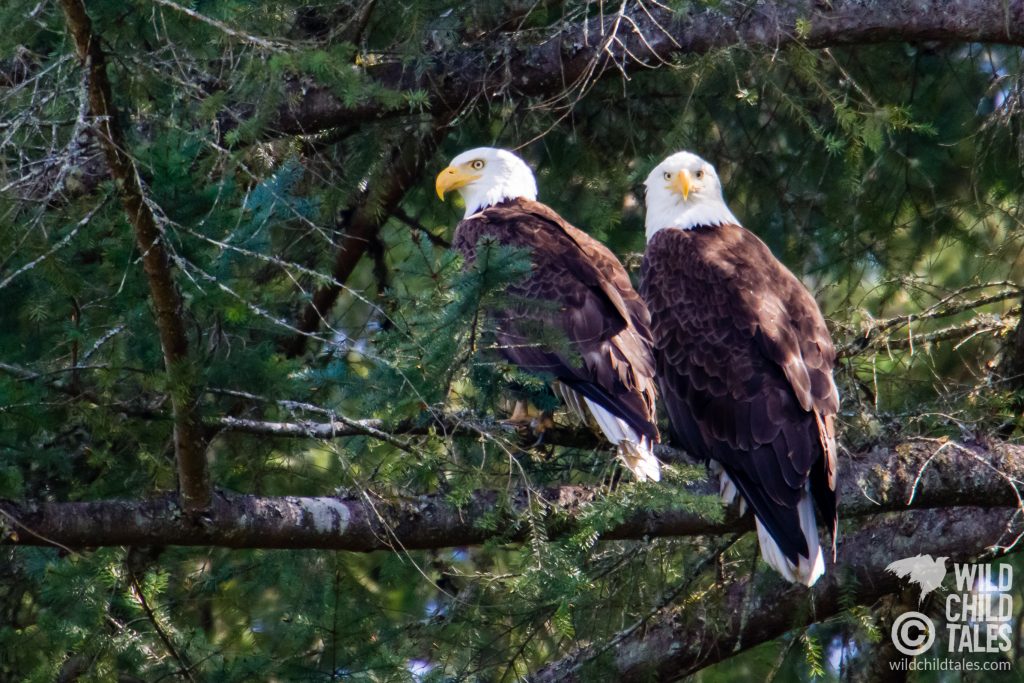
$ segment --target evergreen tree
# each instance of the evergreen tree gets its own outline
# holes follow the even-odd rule
[[[0,8],[0,366],[0,681],[293,680],[416,681],[705,680],[873,680],[889,673],[889,627],[906,597],[886,564],[917,553],[969,559],[1001,555],[1018,569],[1024,352],[1021,300],[1024,170],[1024,6],[1019,0],[679,2],[342,2],[6,1]],[[811,287],[828,318],[841,355],[841,554],[814,592],[789,587],[758,562],[751,522],[723,509],[703,467],[667,445],[659,452],[674,465],[661,484],[608,483],[615,476],[612,450],[563,412],[541,445],[529,445],[505,422],[512,392],[554,409],[544,383],[499,361],[487,312],[507,301],[504,287],[529,272],[529,254],[488,244],[470,269],[447,248],[462,211],[433,196],[432,177],[457,153],[480,144],[516,148],[536,171],[541,199],[614,250],[634,272],[644,245],[642,179],[668,153],[689,148],[716,164],[735,214]],[[1019,638],[991,661],[1024,662]],[[941,619],[942,605],[934,598],[920,609]]]

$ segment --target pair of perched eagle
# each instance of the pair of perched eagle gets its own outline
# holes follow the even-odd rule
[[[742,227],[724,202],[719,178],[711,165],[689,152],[675,153],[656,166],[646,180],[646,246],[638,295],[621,264],[611,251],[538,201],[534,174],[519,157],[505,150],[479,147],[459,155],[436,178],[438,196],[457,189],[465,201],[465,216],[455,232],[454,246],[471,264],[481,237],[530,251],[533,268],[527,278],[508,287],[512,300],[541,302],[545,305],[510,305],[493,312],[501,355],[522,369],[553,379],[552,388],[584,422],[591,416],[638,480],[660,480],[660,466],[652,447],[659,440],[655,409],[656,392],[668,414],[672,443],[709,463],[719,477],[722,497],[753,509],[763,559],[790,581],[811,585],[825,572],[814,511],[815,504],[834,541],[837,520],[835,419],[839,397],[831,374],[836,356],[822,314],[809,292],[756,236]],[[562,331],[573,354],[535,342],[537,323]]]

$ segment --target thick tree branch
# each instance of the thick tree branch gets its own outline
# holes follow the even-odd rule
[[[439,120],[415,142],[405,140],[395,145],[391,153],[390,163],[386,164],[370,185],[369,190],[351,212],[343,228],[344,233],[335,253],[331,282],[320,287],[315,291],[312,300],[305,308],[296,325],[300,332],[288,341],[285,351],[290,358],[304,354],[309,335],[316,331],[341,293],[343,286],[368,248],[371,241],[413,184],[417,182],[425,165],[431,158],[447,127],[446,121]]]
[[[174,422],[174,439],[182,506],[189,513],[204,509],[210,501],[211,489],[205,454],[205,443],[192,389],[193,368],[189,358],[188,341],[184,325],[182,298],[173,277],[169,255],[155,217],[146,202],[134,162],[128,152],[106,70],[106,60],[98,39],[92,33],[92,26],[82,0],[62,0],[61,4],[80,59],[88,73],[89,104],[110,171],[118,190],[128,220],[134,230],[148,281],[169,382]]]
[[[679,58],[739,45],[772,50],[797,42],[813,48],[900,41],[980,42],[1024,45],[1024,0],[932,0],[880,2],[873,0],[777,0],[757,3],[726,2],[715,9],[699,7],[676,14],[653,3],[625,4],[625,14],[551,27],[552,36],[540,42],[517,40],[515,33],[498,32],[491,39],[434,53],[425,63],[388,62],[383,55],[374,55],[369,67],[351,66],[376,87],[394,91],[421,91],[427,94],[426,104],[415,108],[371,98],[352,103],[341,102],[326,85],[314,87],[298,81],[270,127],[277,134],[313,134],[381,119],[457,110],[476,99],[537,97],[565,104],[601,78],[643,67],[658,66]],[[0,64],[0,85],[25,78],[22,67],[3,70]],[[106,169],[88,168],[84,184],[91,188]]]
[[[704,54],[715,49],[739,46],[774,49],[798,42],[812,48],[901,41],[979,42],[1024,45],[1024,0],[831,0],[776,0],[769,2],[723,2],[714,10],[695,2],[689,11],[675,13],[654,3],[624,3],[624,13],[567,24],[541,43],[517,42],[502,32],[487,42],[436,54],[427,67],[384,62],[364,70],[369,81],[390,90],[422,90],[428,94],[428,107],[437,111],[453,109],[478,95],[490,98],[521,97],[570,98],[603,76],[630,71],[638,66],[659,66],[681,56]],[[312,133],[343,124],[408,113],[406,109],[365,101],[350,107],[341,103],[324,88],[308,89],[282,111],[275,128],[286,133]]]
[[[474,545],[493,538],[520,539],[527,533],[519,524],[528,505],[543,504],[549,536],[556,537],[576,530],[579,516],[591,502],[608,494],[601,487],[563,486],[537,490],[477,491],[461,506],[448,502],[444,495],[434,494],[385,501],[361,495],[311,498],[294,497],[272,498],[230,494],[217,494],[202,521],[182,517],[173,497],[142,501],[50,502],[0,502],[0,516],[11,533],[5,543],[83,547],[111,545],[190,545],[262,548],[316,548],[361,551],[401,548],[418,549]],[[849,518],[903,510],[960,506],[997,507],[1009,511],[1021,505],[1014,483],[1024,479],[1024,447],[999,442],[989,447],[961,445],[950,441],[920,440],[854,457],[842,463],[840,517]],[[637,510],[601,535],[604,540],[731,533],[753,527],[750,518],[710,518],[685,510]],[[717,492],[705,481],[692,486],[691,493],[713,495]],[[484,527],[480,523],[499,512],[496,525]]]
[[[840,536],[837,562],[809,595],[805,589],[787,584],[772,574],[726,579],[723,602],[687,601],[687,608],[671,605],[653,612],[643,628],[629,628],[613,640],[612,661],[618,680],[674,680],[796,628],[834,616],[852,601],[866,605],[898,589],[898,579],[884,569],[893,560],[922,553],[965,559],[991,552],[1011,552],[1021,534],[1021,502],[1015,485],[1024,475],[1024,447],[1002,443],[966,446],[951,441],[920,439],[891,449],[878,449],[843,462],[840,517],[871,517]],[[237,548],[317,548],[359,551],[436,548],[477,544],[492,539],[519,540],[528,534],[522,515],[527,506],[543,507],[547,534],[553,538],[573,532],[592,502],[609,494],[602,489],[566,485],[538,491],[479,491],[457,507],[438,494],[383,501],[365,495],[313,498],[216,495],[203,519],[182,515],[175,497],[138,501],[0,503],[4,545],[54,545],[67,549],[111,545],[210,545]],[[637,510],[603,532],[602,540],[736,533],[751,528],[750,518],[709,519],[685,510]],[[582,666],[602,653],[602,647],[587,645],[536,673],[536,682],[581,680]],[[707,483],[693,487],[693,493],[715,493]]]

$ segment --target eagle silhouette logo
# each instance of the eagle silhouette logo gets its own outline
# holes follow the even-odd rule
[[[932,558],[928,553],[895,561],[886,566],[886,571],[891,572],[901,578],[909,578],[910,582],[918,585],[921,590],[919,605],[929,593],[940,587],[947,573],[946,564],[947,557]]]

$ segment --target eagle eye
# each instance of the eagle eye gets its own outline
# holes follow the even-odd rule
[[[485,163],[483,160],[477,160],[472,161],[470,165],[472,169],[476,170],[480,170],[484,167]]]
[[[697,179],[701,179],[704,175],[704,171],[701,169],[702,170],[697,170],[695,176]]]
[[[663,173],[663,177],[666,181],[670,181],[672,177],[672,173],[667,171]]]

